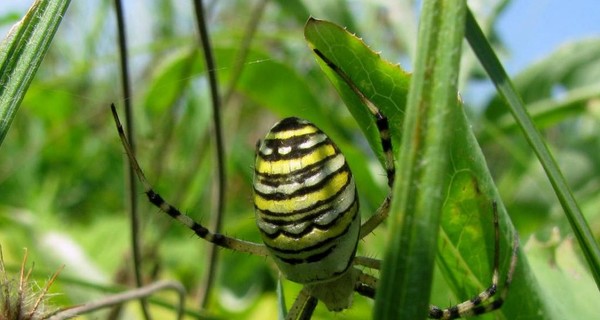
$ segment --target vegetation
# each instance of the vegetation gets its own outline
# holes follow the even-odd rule
[[[18,76],[3,74],[0,100],[4,124],[0,152],[0,241],[7,273],[18,275],[25,247],[36,265],[30,279],[43,283],[64,263],[65,268],[54,281],[45,300],[58,308],[95,300],[134,287],[127,197],[126,164],[109,108],[111,103],[124,106],[113,5],[112,1],[72,2],[52,42],[25,42],[49,49],[30,85],[19,79],[20,90],[7,91]],[[222,230],[227,235],[258,242],[251,199],[254,145],[278,119],[292,115],[307,118],[329,134],[345,153],[356,177],[364,219],[374,212],[388,192],[376,132],[335,76],[316,61],[311,48],[332,45],[334,54],[341,54],[340,67],[350,69],[363,62],[372,67],[357,70],[358,85],[391,119],[394,147],[400,156],[408,144],[403,139],[409,76],[388,61],[402,61],[402,69],[417,68],[417,9],[402,1],[393,9],[369,2],[256,1],[211,1],[205,4],[222,103],[222,116],[226,163],[226,207]],[[486,48],[467,28],[459,74],[454,78],[461,96],[461,109],[451,102],[447,125],[453,129],[447,152],[437,154],[449,162],[440,166],[443,178],[441,214],[423,226],[432,233],[418,235],[436,240],[437,218],[441,224],[432,285],[430,275],[410,283],[412,273],[401,274],[407,281],[389,282],[398,291],[398,300],[387,291],[385,301],[411,306],[419,296],[400,296],[400,292],[432,292],[429,302],[444,306],[467,299],[485,288],[491,280],[493,244],[492,202],[497,200],[501,213],[501,280],[508,269],[513,231],[517,231],[521,240],[517,272],[504,308],[483,319],[514,319],[518,316],[546,319],[593,318],[599,295],[598,264],[594,264],[594,243],[585,243],[584,230],[573,227],[579,219],[561,194],[568,191],[549,180],[528,140],[533,131],[522,132],[506,104],[506,88],[496,81],[502,94],[480,99],[479,82],[489,82],[491,57],[484,58],[485,71],[468,46]],[[125,6],[137,154],[148,178],[160,194],[195,219],[209,226],[215,207],[216,158],[209,89],[191,2],[158,0]],[[600,239],[600,126],[599,39],[587,39],[565,44],[513,77],[514,86],[560,168],[595,239]],[[272,261],[220,249],[214,289],[210,295],[207,309],[199,312],[198,291],[206,271],[207,245],[140,198],[142,274],[145,284],[161,279],[179,280],[187,290],[186,311],[191,315],[219,318],[276,318],[280,304],[277,290],[282,284],[286,306],[290,305],[301,286],[279,280]],[[391,251],[410,262],[397,268],[409,271],[411,263],[427,266],[431,259],[419,252],[419,244],[407,248],[391,238],[406,224],[406,216],[396,216],[360,243],[359,255],[386,259]],[[357,38],[347,34],[318,42],[304,27],[309,15],[346,27],[383,58],[368,51]],[[503,48],[493,28],[509,1],[500,1],[490,10],[473,13],[495,48]],[[176,294],[157,293],[149,300],[151,315],[171,317],[178,304]],[[354,306],[339,317],[361,320],[372,316],[375,303],[356,295]],[[23,16],[23,12],[4,12],[0,20],[6,31]],[[138,303],[128,303],[122,318],[143,317]],[[415,191],[416,180],[409,179],[394,195]],[[314,318],[327,319],[332,315],[320,304]],[[1,62],[5,72],[5,46],[3,42]],[[411,206],[397,203],[398,213]]]

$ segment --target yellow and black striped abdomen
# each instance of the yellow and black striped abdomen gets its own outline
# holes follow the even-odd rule
[[[355,253],[360,227],[355,183],[349,168],[343,155],[337,147],[322,131],[308,121],[295,118],[286,118],[275,125],[257,148],[256,154],[254,184],[254,202],[256,214],[256,221],[265,244],[269,249],[276,263],[289,280],[301,283],[312,283],[332,279],[344,273],[350,266]]]

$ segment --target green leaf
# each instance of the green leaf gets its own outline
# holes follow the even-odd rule
[[[0,45],[0,142],[1,144],[6,134],[22,100],[29,86],[50,45],[54,35],[69,5],[70,0],[41,0],[35,2],[20,22],[15,25]]]
[[[332,23],[311,18],[305,28],[305,36],[312,49],[316,48],[348,75],[365,96],[379,108],[388,118],[392,134],[393,144],[399,145],[409,82],[409,75],[398,66],[384,60],[374,52],[359,38],[349,33],[344,29]],[[322,69],[336,88],[342,99],[366,136],[372,149],[376,151],[381,163],[385,162],[378,131],[373,117],[353,91],[321,60],[317,59]]]
[[[600,288],[600,249],[574,197],[559,168],[527,112],[521,99],[489,44],[477,24],[473,16],[469,12],[467,20],[466,36],[472,48],[496,87],[500,95],[504,98],[509,109],[518,124],[531,147],[537,156],[547,175],[562,206],[585,256],[597,286]]]
[[[438,207],[433,209],[421,209],[441,216],[441,232],[439,241],[435,242],[438,228],[433,218],[415,216],[416,210],[392,209],[389,234],[395,235],[402,226],[398,222],[410,220],[415,224],[409,232],[414,237],[405,242],[389,242],[388,252],[399,261],[388,269],[392,274],[391,278],[383,273],[377,297],[379,303],[376,312],[376,318],[424,318],[429,297],[431,274],[423,275],[416,272],[432,259],[423,247],[428,244],[430,252],[438,252],[438,265],[454,293],[453,302],[465,301],[491,285],[494,245],[492,215],[492,201],[499,203],[501,253],[501,289],[510,262],[514,230],[499,197],[483,156],[462,108],[456,106],[456,88],[452,81],[456,71],[457,57],[452,57],[440,70],[429,75],[435,78],[422,79],[423,103],[417,106],[445,106],[449,109],[432,111],[407,122],[406,126],[427,123],[431,131],[437,131],[438,139],[449,138],[443,144],[447,149],[426,139],[422,126],[415,133],[423,143],[419,148],[428,158],[413,158],[417,167],[426,162],[426,170],[436,170],[442,176],[437,184],[428,180],[416,181],[410,179],[424,179],[425,174],[413,167],[417,174],[399,170],[397,184],[406,184],[421,202]],[[390,120],[393,142],[399,156],[411,152],[403,145],[398,148],[401,137],[407,91],[410,78],[406,72],[384,60],[370,49],[358,38],[332,23],[312,19],[307,23],[305,34],[310,46],[318,49],[349,76],[364,95],[378,107]],[[548,315],[537,293],[538,284],[520,252],[516,275],[506,305],[495,314],[507,319],[513,318],[518,314],[534,317],[539,314]],[[354,92],[328,67],[317,59],[364,132],[373,148],[381,155],[380,141],[372,116],[361,103]],[[441,63],[449,51],[461,52],[438,44],[432,54],[436,63]],[[445,131],[438,121],[442,114],[447,114],[446,122],[452,125]],[[398,208],[399,191],[395,189],[393,195]],[[462,37],[460,31],[454,29],[454,37]],[[435,302],[445,307],[447,299]],[[447,33],[439,37],[451,38]],[[423,195],[424,191],[435,195]],[[444,84],[435,86],[438,81]],[[413,135],[409,131],[405,136]]]
[[[444,200],[440,238],[438,244],[438,264],[446,281],[459,301],[467,299],[491,284],[494,247],[494,236],[492,202],[497,202],[499,212],[500,236],[500,276],[499,290],[503,289],[511,257],[512,244],[516,233],[494,183],[483,155],[461,107],[451,113],[452,130],[450,135],[454,137],[450,142],[448,157],[451,163],[450,180],[444,190],[448,190]],[[519,250],[516,270],[506,301],[500,310],[495,311],[490,318],[513,319],[520,317],[539,317],[545,319],[560,319],[568,316],[556,312],[540,293],[538,281],[529,266],[525,255]],[[449,303],[445,300],[436,300],[431,303],[444,305]]]

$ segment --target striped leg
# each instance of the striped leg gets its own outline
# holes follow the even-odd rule
[[[360,271],[354,290],[361,295],[375,300],[375,296],[378,279],[371,275],[366,274]]]
[[[489,287],[471,299],[448,308],[442,309],[436,306],[430,305],[428,314],[429,318],[438,319],[453,319],[478,315],[493,311],[501,307],[507,295],[514,273],[516,266],[519,243],[517,235],[513,240],[512,253],[509,268],[504,285],[499,297],[493,299],[497,291],[499,276],[499,231],[497,207],[495,202],[493,202],[494,225],[495,235],[494,261],[492,283]],[[378,279],[374,277],[361,272],[355,285],[355,291],[360,294],[370,298],[374,298],[376,290]],[[379,269],[379,260],[363,257],[355,257],[354,264],[364,266],[375,269]]]
[[[436,306],[430,305],[429,310],[429,317],[435,319],[452,319],[483,314],[497,309],[501,307],[507,295],[512,280],[516,265],[519,242],[516,234],[513,241],[511,261],[505,282],[500,296],[493,300],[495,293],[496,295],[499,278],[499,230],[497,206],[495,200],[493,203],[493,219],[495,234],[495,244],[494,261],[492,283],[489,287],[471,299],[448,308],[442,309]]]
[[[260,256],[268,256],[268,251],[264,245],[254,243],[236,239],[217,233],[212,232],[186,215],[181,213],[178,209],[168,203],[157,193],[151,187],[132,152],[131,148],[126,138],[125,134],[114,105],[113,103],[111,109],[118,131],[122,143],[128,157],[129,161],[144,189],[144,191],[150,202],[164,212],[190,229],[194,231],[196,235],[218,246],[236,251],[247,253]]]
[[[313,49],[316,55],[328,65],[339,77],[343,79],[346,83],[371,113],[374,116],[380,136],[382,149],[385,157],[385,166],[388,182],[388,186],[392,189],[395,175],[395,165],[393,155],[392,144],[388,120],[380,111],[360,90],[346,73],[325,56],[317,49]],[[360,239],[369,234],[380,224],[386,219],[389,213],[390,195],[388,195],[375,214],[368,219],[361,227]]]

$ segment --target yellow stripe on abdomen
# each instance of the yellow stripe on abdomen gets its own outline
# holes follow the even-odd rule
[[[301,283],[310,283],[332,279],[342,274],[351,266],[357,245],[360,228],[360,218],[354,180],[344,157],[332,141],[320,130],[310,122],[296,118],[286,118],[275,125],[258,146],[256,154],[254,184],[254,203],[256,215],[256,222],[264,242],[282,273],[290,280]]]
[[[281,194],[282,200],[272,195],[265,195],[264,197],[255,193],[254,199],[255,207],[262,211],[268,211],[275,214],[278,213],[285,215],[297,211],[302,210],[331,198],[339,192],[344,187],[349,183],[349,171],[343,171],[336,174],[323,186],[311,192],[303,193],[305,190],[301,189],[295,192],[297,195],[286,198],[286,194]]]
[[[337,154],[335,149],[330,143],[319,147],[310,153],[299,158],[286,159],[284,160],[268,161],[258,157],[255,164],[255,169],[257,173],[267,175],[275,175],[288,174],[319,162],[325,158]]]

